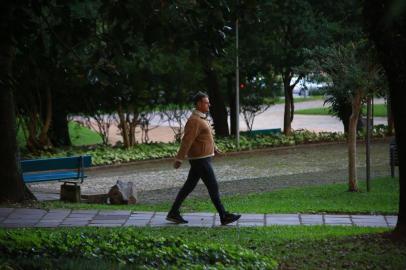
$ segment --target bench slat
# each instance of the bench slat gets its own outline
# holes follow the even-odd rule
[[[22,173],[26,172],[45,171],[53,170],[68,169],[78,169],[80,166],[80,157],[65,157],[63,158],[54,158],[44,159],[26,160],[22,160],[20,164],[21,164]],[[88,156],[83,156],[83,167],[91,167],[91,156],[87,155]]]
[[[60,180],[73,179],[78,179],[82,178],[82,174],[76,173],[78,172],[68,171],[62,171],[58,172],[40,173],[27,173],[23,174],[23,178],[25,183],[39,182],[46,181]],[[86,175],[83,175],[83,178],[86,178]]]

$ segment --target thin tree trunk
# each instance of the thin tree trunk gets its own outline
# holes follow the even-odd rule
[[[51,141],[54,146],[70,146],[72,145],[69,133],[68,118],[67,112],[63,109],[57,109],[57,105],[52,115],[52,123],[50,131],[50,137]]]
[[[233,74],[232,74],[227,77],[227,86],[229,102],[230,112],[230,129],[231,135],[237,136],[237,129],[236,131],[237,126],[236,107],[236,97],[235,88],[234,90],[235,84],[233,78]]]
[[[120,123],[119,123],[123,140],[123,144],[125,148],[129,148],[129,133],[127,124],[121,103],[118,107],[118,111],[119,119]]]
[[[394,120],[392,111],[391,100],[389,96],[387,99],[387,112],[388,130],[387,135],[389,136],[393,136],[394,124]]]
[[[216,136],[223,136],[221,137],[229,136],[228,119],[227,110],[225,106],[225,102],[220,90],[217,74],[211,66],[207,66],[205,69],[207,83],[209,92],[209,96],[211,104],[210,113],[213,119],[215,132]]]
[[[292,132],[291,122],[293,121],[292,113],[293,93],[291,93],[290,85],[291,77],[288,72],[283,76],[284,92],[285,101],[284,114],[284,127],[283,131],[285,135],[290,135]]]
[[[357,125],[359,116],[359,112],[361,107],[361,93],[356,93],[352,102],[352,113],[349,120],[349,127],[347,143],[348,149],[348,159],[349,181],[349,191],[353,192],[358,190],[357,179],[356,156],[356,147]]]
[[[49,88],[47,88],[46,93],[46,102],[45,104],[46,108],[46,112],[43,126],[42,127],[39,137],[39,143],[41,147],[42,148],[46,148],[51,145],[51,143],[48,136],[48,132],[50,128],[51,124],[52,116],[52,97],[51,92]]]

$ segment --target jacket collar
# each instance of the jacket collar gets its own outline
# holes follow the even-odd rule
[[[198,110],[194,110],[192,113],[198,116],[203,119],[207,119],[207,114],[203,113]]]

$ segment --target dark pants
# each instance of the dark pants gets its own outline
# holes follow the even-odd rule
[[[202,179],[208,190],[210,197],[220,216],[222,216],[225,214],[225,210],[222,204],[220,199],[219,190],[217,182],[211,163],[211,157],[206,158],[191,160],[189,162],[191,166],[187,179],[183,186],[180,190],[174,202],[170,212],[174,212],[178,211],[182,203],[185,199],[193,190],[196,186],[200,178]]]

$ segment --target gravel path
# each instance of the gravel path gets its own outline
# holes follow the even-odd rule
[[[213,164],[220,186],[221,194],[239,194],[268,191],[284,187],[326,183],[347,182],[347,155],[346,144],[338,143],[337,144],[305,145],[301,146],[269,149],[242,153],[233,153],[214,159]],[[107,193],[110,187],[114,185],[117,180],[130,181],[134,182],[141,202],[155,203],[172,200],[186,179],[189,168],[187,162],[178,170],[172,169],[172,160],[162,160],[153,162],[142,162],[114,167],[96,168],[88,172],[89,176],[82,185],[82,194],[98,194]],[[389,139],[373,141],[371,152],[371,178],[390,175],[389,166]],[[59,193],[60,183],[32,184],[31,188],[34,192]],[[360,179],[365,179],[365,146],[360,142],[358,148],[358,158],[357,165]],[[191,195],[195,197],[208,197],[207,192],[204,185],[200,184]]]

